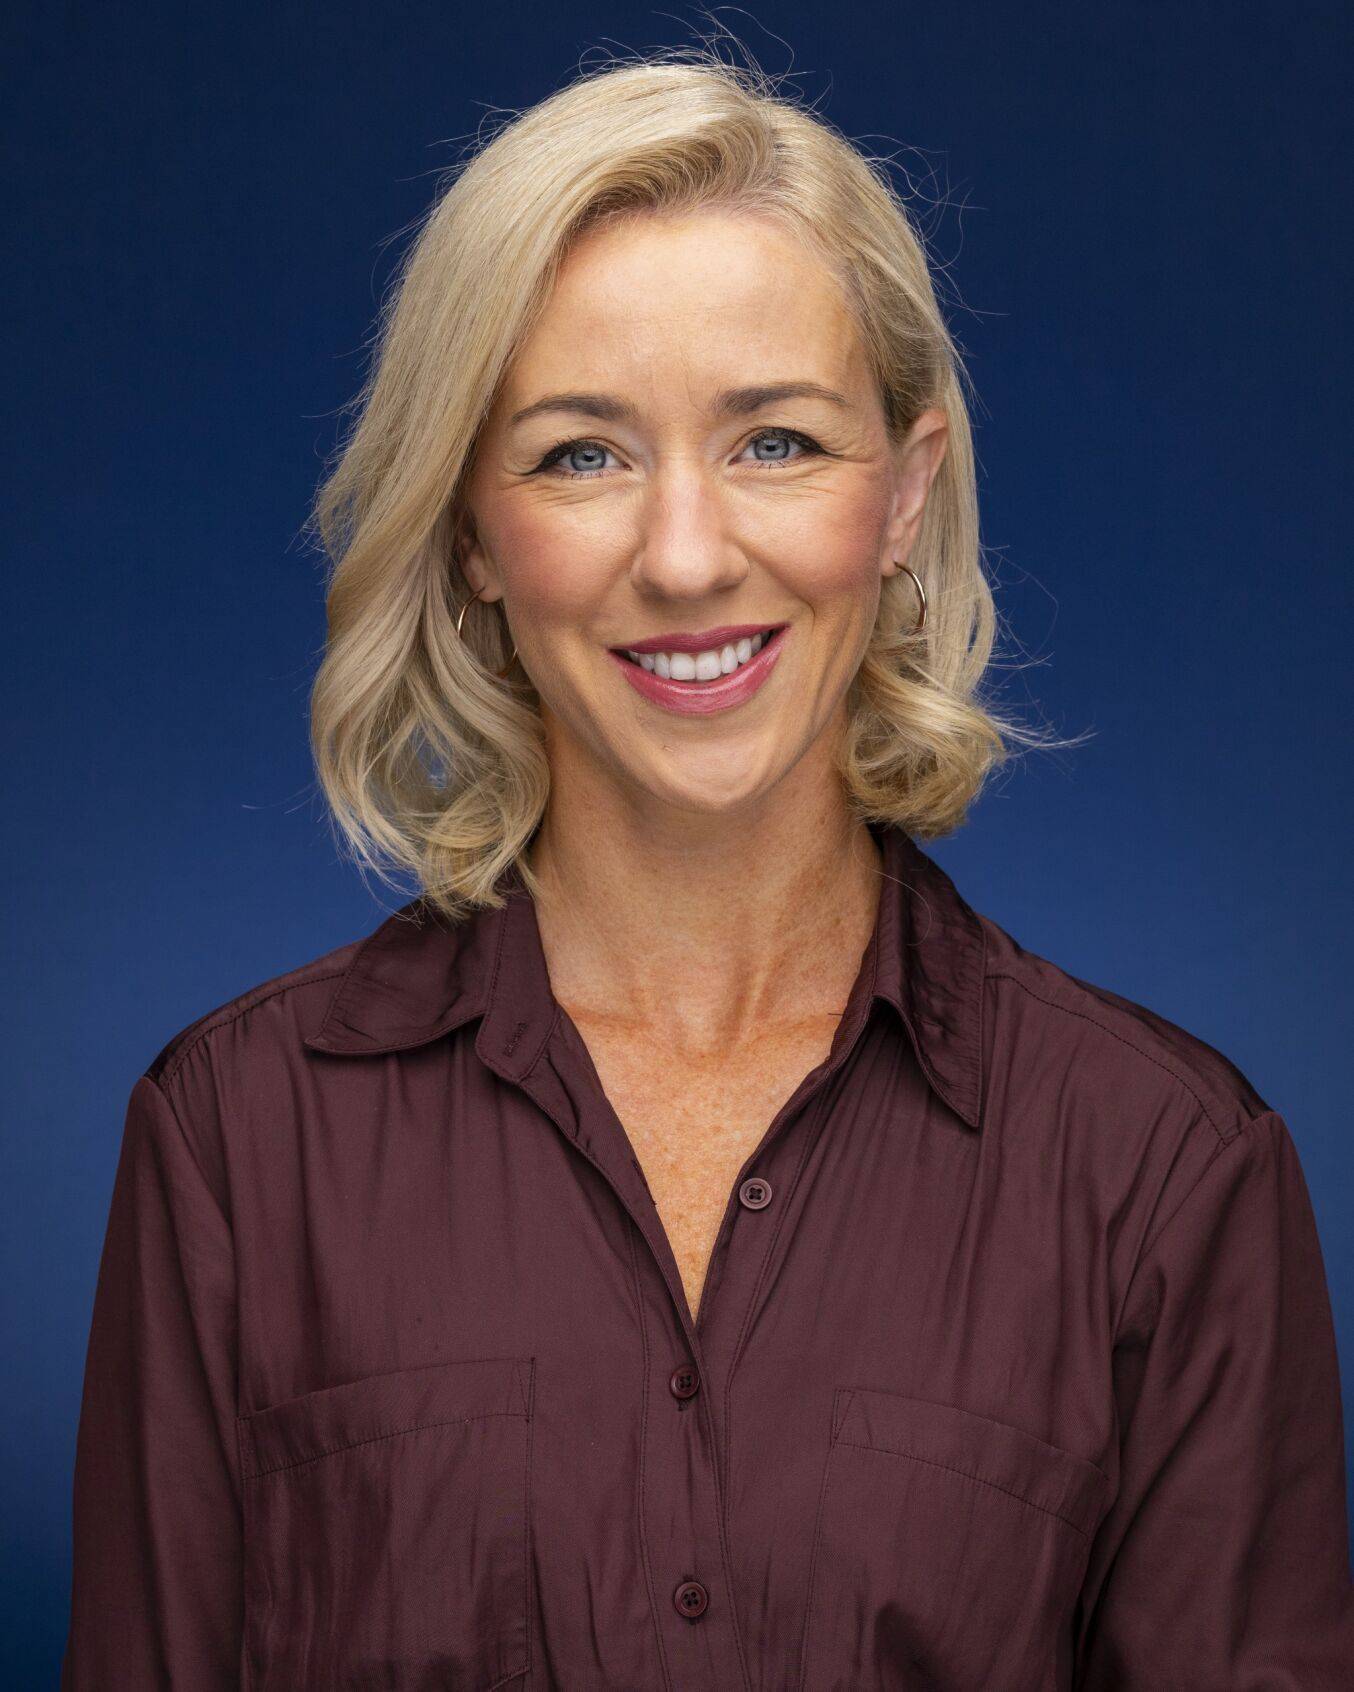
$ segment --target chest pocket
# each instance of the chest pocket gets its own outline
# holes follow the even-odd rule
[[[237,1419],[245,1494],[245,1657],[253,1692],[331,1692],[356,1688],[477,1692],[509,1685],[527,1673],[529,1655],[530,1424],[534,1359],[463,1359],[385,1373],[309,1393]]]
[[[1096,1465],[1012,1425],[942,1404],[872,1389],[839,1387],[834,1394],[831,1434],[821,1486],[812,1557],[800,1692],[865,1692],[924,1687],[930,1692],[973,1692],[980,1687],[1027,1692],[1070,1683],[1072,1614],[1108,1480]]]

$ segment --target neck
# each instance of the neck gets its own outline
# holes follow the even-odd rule
[[[708,815],[651,805],[612,804],[570,782],[557,783],[527,858],[540,884],[536,912],[554,995],[576,1021],[618,1022],[663,1039],[669,1046],[707,1055],[742,1047],[772,1026],[841,1012],[873,929],[879,892],[880,855],[867,827],[850,813],[833,771],[809,785],[806,757],[776,793],[738,814]]]

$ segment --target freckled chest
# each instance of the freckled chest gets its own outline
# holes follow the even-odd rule
[[[807,1073],[827,1056],[839,1016],[822,1015],[768,1030],[737,1058],[702,1063],[675,1059],[659,1050],[651,1033],[575,1016],[607,1097],[625,1129],[674,1252],[693,1319],[697,1311],[711,1255],[737,1174],[777,1113]]]

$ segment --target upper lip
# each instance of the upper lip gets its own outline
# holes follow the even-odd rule
[[[740,625],[729,625],[691,633],[685,632],[660,635],[639,641],[620,643],[613,649],[640,653],[681,652],[696,653],[717,649],[744,639],[785,626],[779,623],[751,623]]]

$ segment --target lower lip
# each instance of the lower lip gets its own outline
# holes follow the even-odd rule
[[[681,714],[710,714],[739,706],[755,694],[768,678],[779,657],[789,630],[788,625],[777,631],[750,661],[729,674],[708,682],[686,682],[666,680],[614,651],[609,653],[633,688],[645,698],[666,709]]]

